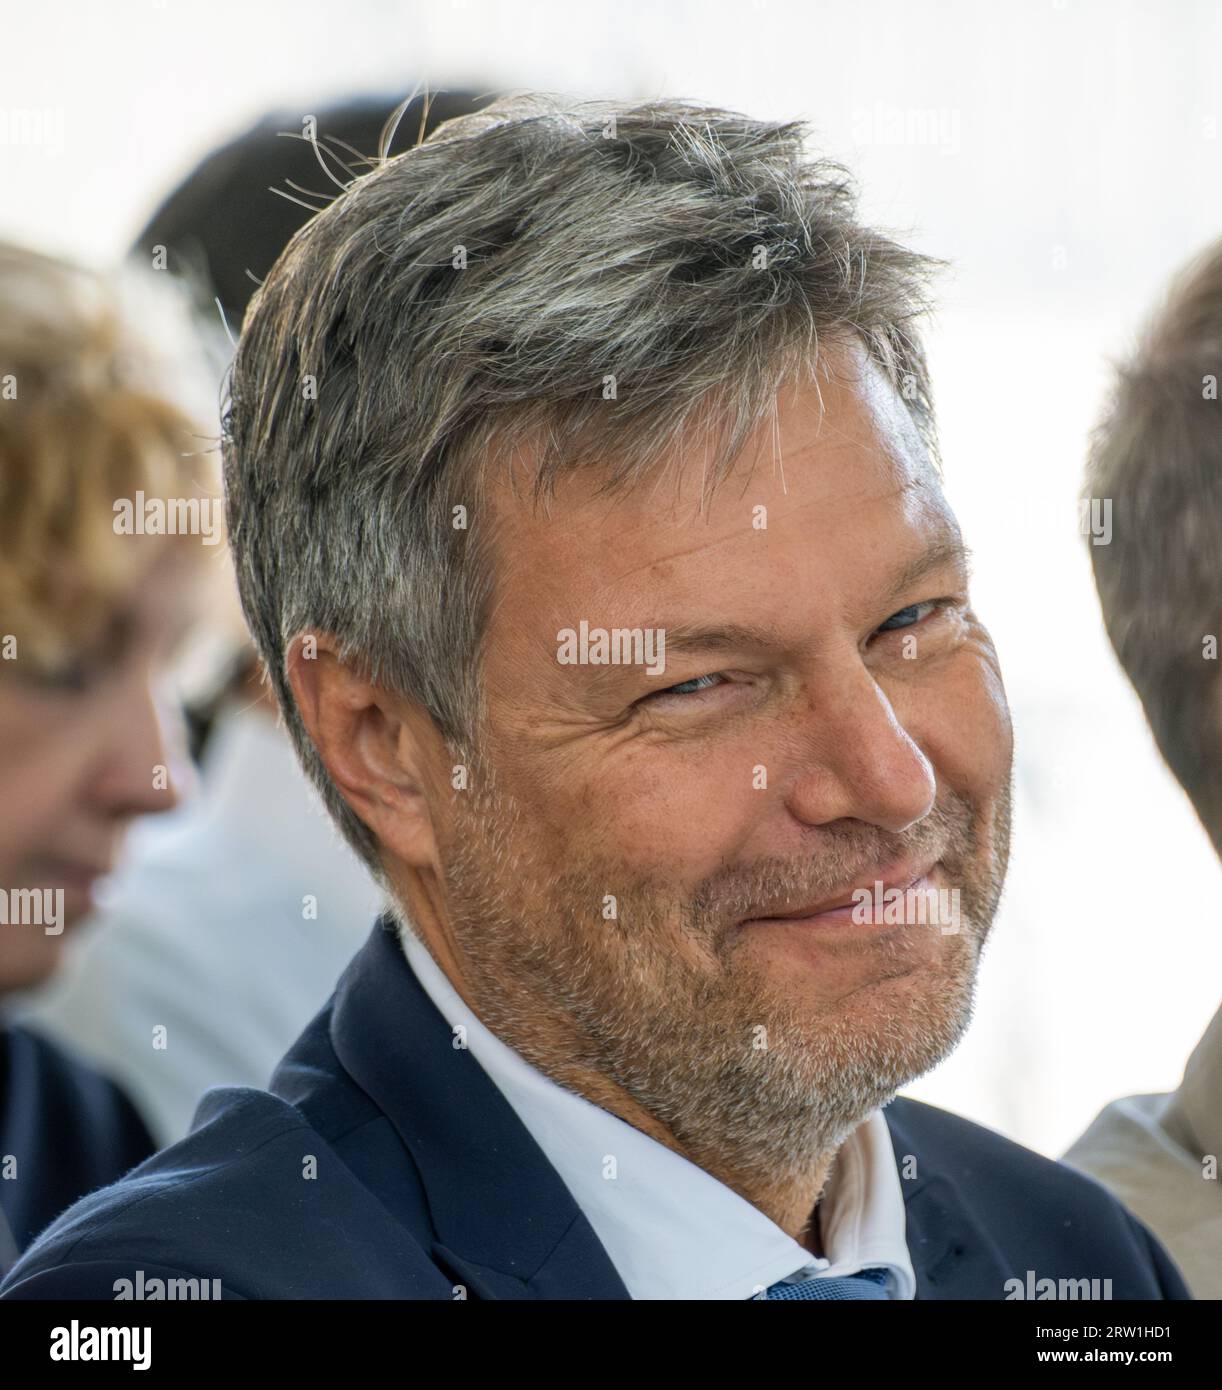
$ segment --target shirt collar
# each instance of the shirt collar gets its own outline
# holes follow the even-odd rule
[[[881,1111],[875,1111],[849,1136],[836,1157],[821,1203],[821,1230],[827,1258],[819,1260],[750,1203],[702,1169],[595,1104],[558,1085],[494,1035],[471,1012],[421,941],[407,928],[401,934],[406,957],[419,982],[451,1027],[462,1027],[468,1050],[507,1100],[572,1193],[634,1299],[745,1300],[789,1276],[816,1277],[853,1274],[866,1267],[887,1267],[893,1300],[915,1297],[915,1277],[906,1243],[905,1208],[890,1133]]]

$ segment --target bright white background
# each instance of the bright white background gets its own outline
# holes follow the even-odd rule
[[[0,8],[0,234],[97,262],[118,254],[163,193],[215,144],[273,105],[315,111],[327,98],[364,87],[410,89],[412,85],[541,86],[587,95],[684,95],[766,117],[807,117],[821,149],[849,163],[862,181],[864,213],[953,263],[930,340],[951,496],[977,557],[976,599],[1002,655],[1018,737],[1016,832],[1009,890],[982,973],[977,1019],[958,1054],[908,1092],[961,1111],[1049,1153],[1058,1153],[1111,1097],[1176,1085],[1186,1056],[1222,998],[1222,873],[1182,794],[1160,765],[1138,708],[1103,639],[1074,506],[1087,435],[1104,393],[1108,357],[1120,353],[1171,271],[1222,230],[1222,6],[1203,0],[876,0],[848,5],[796,0],[583,3],[377,0],[174,3],[145,0],[6,2]]]

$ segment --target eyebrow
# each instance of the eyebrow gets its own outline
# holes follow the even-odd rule
[[[935,571],[945,568],[957,568],[966,580],[970,575],[972,553],[960,538],[955,535],[935,543],[919,554],[902,569],[884,596],[883,604],[895,601],[906,591]]]
[[[792,640],[778,629],[768,626],[721,624],[713,626],[680,623],[665,627],[666,654],[747,649],[782,649]],[[970,572],[971,551],[958,537],[949,537],[928,547],[905,565],[888,587],[879,604],[883,607],[894,602],[928,575],[944,568],[955,567],[967,577]]]

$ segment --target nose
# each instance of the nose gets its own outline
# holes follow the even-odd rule
[[[122,819],[171,811],[180,804],[184,782],[191,776],[181,712],[147,673],[126,683],[110,715],[95,794],[96,801],[111,818]]]
[[[898,834],[930,814],[936,799],[936,777],[931,763],[897,717],[889,699],[862,662],[856,660],[812,689],[807,717],[811,731],[809,764],[792,788],[789,799],[792,813],[806,824],[824,825],[840,819],[855,819]]]

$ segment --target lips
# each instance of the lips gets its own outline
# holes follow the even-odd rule
[[[88,889],[96,881],[110,872],[110,867],[76,861],[48,857],[37,861],[33,867],[37,877],[47,879],[51,883],[84,890]]]
[[[901,865],[889,864],[870,874],[864,876],[845,889],[832,896],[809,905],[762,914],[745,920],[741,925],[761,922],[806,920],[849,911],[858,904],[862,892],[872,896],[877,884],[881,884],[883,893],[893,890],[904,892],[925,880],[939,861],[935,859],[918,865],[908,861]]]

